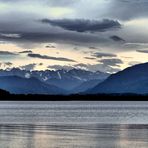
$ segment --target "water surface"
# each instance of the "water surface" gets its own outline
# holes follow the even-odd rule
[[[148,148],[148,102],[0,102],[0,148],[84,148]]]

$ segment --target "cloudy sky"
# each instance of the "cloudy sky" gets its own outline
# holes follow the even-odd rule
[[[7,68],[18,67],[29,70],[61,69],[82,68],[87,70],[96,71],[100,70],[101,71],[113,73],[132,65],[148,61],[148,0],[24,0],[26,1],[18,0],[0,0],[0,68]]]

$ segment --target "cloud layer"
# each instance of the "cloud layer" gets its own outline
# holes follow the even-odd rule
[[[72,0],[24,0],[26,1],[18,0],[0,0],[0,59],[2,63],[6,62],[15,63],[17,66],[20,63],[26,62],[29,56],[30,63],[28,62],[24,68],[36,68],[40,66],[31,64],[38,60],[46,64],[47,60],[54,60],[56,64],[61,62],[61,66],[63,62],[70,62],[74,64],[79,63],[76,67],[80,66],[84,68],[94,70],[105,69],[106,71],[113,72],[117,71],[121,68],[128,66],[128,63],[134,61],[138,62],[139,61],[145,62],[147,61],[146,57],[148,45],[147,43],[148,39],[148,29],[147,25],[148,21],[148,0]],[[122,58],[129,54],[132,52],[131,59]],[[73,58],[66,58],[71,54]],[[55,57],[57,52],[60,57]]]
[[[36,54],[28,54],[28,57],[35,58],[43,59],[50,60],[62,61],[69,62],[77,62],[71,59],[60,57],[53,57],[44,55]]]
[[[114,29],[118,29],[121,28],[121,24],[117,21],[107,19],[101,20],[103,21],[93,20],[76,19],[75,20],[69,19],[57,20],[43,19],[41,22],[49,24],[53,26],[57,26],[62,28],[66,30],[74,31],[79,32],[103,32]]]

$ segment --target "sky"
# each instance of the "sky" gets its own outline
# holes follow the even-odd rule
[[[24,0],[26,1],[18,0],[0,0],[0,68],[3,69],[17,67],[28,70],[44,70],[49,69],[53,70],[60,69],[66,69],[79,68],[92,71],[99,71],[113,73],[124,69],[130,66],[141,63],[148,62],[148,0]]]

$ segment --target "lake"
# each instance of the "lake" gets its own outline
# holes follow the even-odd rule
[[[43,102],[0,102],[0,148],[148,148],[148,102]]]

